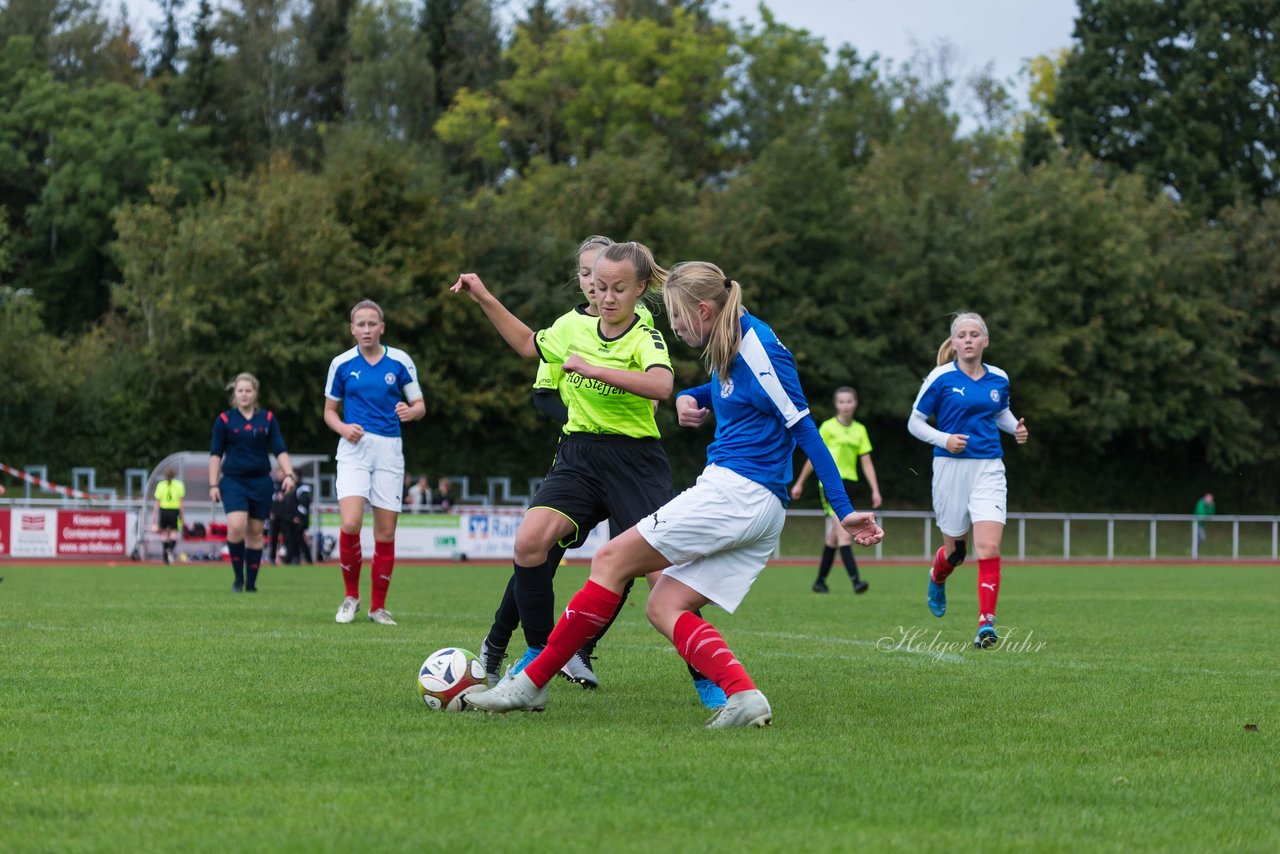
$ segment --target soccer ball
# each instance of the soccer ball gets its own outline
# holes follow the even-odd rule
[[[466,709],[465,696],[473,692],[486,690],[485,671],[483,664],[475,654],[465,649],[457,648],[445,648],[432,653],[420,667],[418,677],[418,689],[425,705],[432,710],[459,711]]]

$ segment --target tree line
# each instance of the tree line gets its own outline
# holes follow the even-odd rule
[[[320,420],[328,360],[348,346],[347,308],[368,296],[388,310],[386,341],[411,353],[422,375],[429,414],[405,435],[410,469],[442,474],[538,476],[549,465],[556,437],[529,404],[534,366],[513,355],[470,305],[445,291],[461,270],[474,270],[535,329],[575,303],[573,247],[589,233],[647,242],[664,262],[705,257],[743,283],[749,308],[769,320],[794,353],[816,418],[828,418],[835,386],[857,386],[889,507],[927,504],[929,450],[905,434],[906,413],[956,310],[979,310],[992,328],[989,360],[1010,372],[1015,410],[1032,427],[1032,442],[1007,456],[1015,505],[1182,511],[1207,488],[1240,511],[1273,512],[1280,493],[1280,207],[1277,203],[1279,0],[1081,0],[1072,43],[1061,55],[1033,59],[1019,82],[957,73],[945,47],[898,66],[781,23],[765,8],[757,25],[722,20],[704,0],[529,1],[508,21],[493,0],[238,0],[221,8],[166,0],[152,31],[138,34],[90,0],[10,0],[0,11],[0,322],[0,457],[11,464],[96,465],[105,477],[184,448],[202,448],[234,374],[255,372],[293,450],[331,454],[336,440]],[[677,429],[669,405],[659,415],[678,480],[698,470],[708,437]],[[697,355],[673,341],[678,387],[703,381]]]

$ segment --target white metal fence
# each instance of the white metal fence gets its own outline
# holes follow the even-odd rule
[[[1002,554],[1021,559],[1081,559],[1124,560],[1129,559],[1280,560],[1280,516],[1226,515],[1202,518],[1186,514],[1016,513],[1009,513]],[[942,540],[930,511],[879,511],[878,516],[886,530],[886,539],[874,548],[876,558],[894,557],[931,559]],[[822,510],[791,510],[778,555],[790,558],[814,556],[820,551],[823,527]]]
[[[1205,560],[1280,560],[1280,516],[1252,515],[1220,515],[1203,519],[1187,514],[1010,513],[1002,548],[1003,555],[1023,559],[1069,560],[1073,559],[1124,560],[1196,559]],[[874,548],[875,558],[931,559],[941,540],[931,511],[890,510],[877,513],[886,531],[886,540]],[[6,496],[0,499],[0,507],[40,507],[66,509],[131,510],[138,512],[139,542],[145,545],[150,538],[150,509],[144,501],[118,498],[111,500],[43,499]],[[789,510],[787,524],[778,553],[783,558],[803,558],[817,555],[821,550],[824,523],[822,510]],[[222,519],[221,507],[204,501],[188,501],[187,522]],[[464,486],[459,497],[472,499],[466,503],[488,504],[482,496],[469,495]]]

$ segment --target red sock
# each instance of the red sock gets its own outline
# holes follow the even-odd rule
[[[375,542],[374,555],[371,562],[371,585],[370,612],[384,607],[388,589],[394,566],[395,554],[395,542]]]
[[[755,689],[754,683],[715,627],[691,612],[685,612],[676,621],[673,634],[673,641],[677,651],[688,664],[709,678],[725,691],[726,696]]]
[[[947,561],[945,551],[945,546],[938,549],[933,562],[931,570],[931,577],[934,582],[942,585],[955,568]]]
[[[583,645],[586,641],[597,634],[613,617],[622,598],[620,594],[588,580],[582,589],[572,597],[561,618],[553,628],[545,648],[524,670],[536,685],[541,687],[547,684],[559,670]]]
[[[980,559],[978,563],[978,595],[980,614],[979,623],[994,623],[1001,575],[1001,557]]]
[[[359,582],[361,571],[362,555],[360,535],[340,532],[339,541],[339,549],[340,565],[346,590],[346,595],[353,598],[359,598]]]

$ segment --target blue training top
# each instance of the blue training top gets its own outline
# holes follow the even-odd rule
[[[250,419],[246,419],[238,409],[234,408],[220,414],[214,421],[210,455],[223,457],[222,474],[231,477],[258,477],[270,474],[269,452],[278,455],[287,451],[278,422],[270,411],[256,410]]]
[[[967,434],[969,438],[965,450],[954,455],[942,447],[934,447],[934,456],[955,458],[996,459],[1002,457],[1002,449],[996,417],[1010,406],[1010,389],[1008,375],[998,367],[984,364],[985,373],[975,381],[960,369],[955,360],[936,368],[925,378],[913,408],[926,417],[936,415],[937,429],[949,434]]]
[[[768,488],[786,505],[789,499],[788,487],[793,476],[792,457],[797,443],[808,456],[838,519],[854,511],[836,466],[809,413],[792,356],[767,324],[746,312],[741,318],[742,339],[731,366],[729,382],[722,384],[716,372],[709,383],[679,392],[693,397],[702,408],[712,408],[716,421],[715,437],[707,452],[707,463],[722,466]]]
[[[403,396],[410,404],[423,396],[414,363],[404,351],[384,346],[382,355],[376,363],[369,363],[356,346],[335,358],[329,367],[325,394],[328,399],[343,401],[343,421],[352,424],[358,424],[368,433],[397,439],[401,434],[400,421],[394,410]]]

